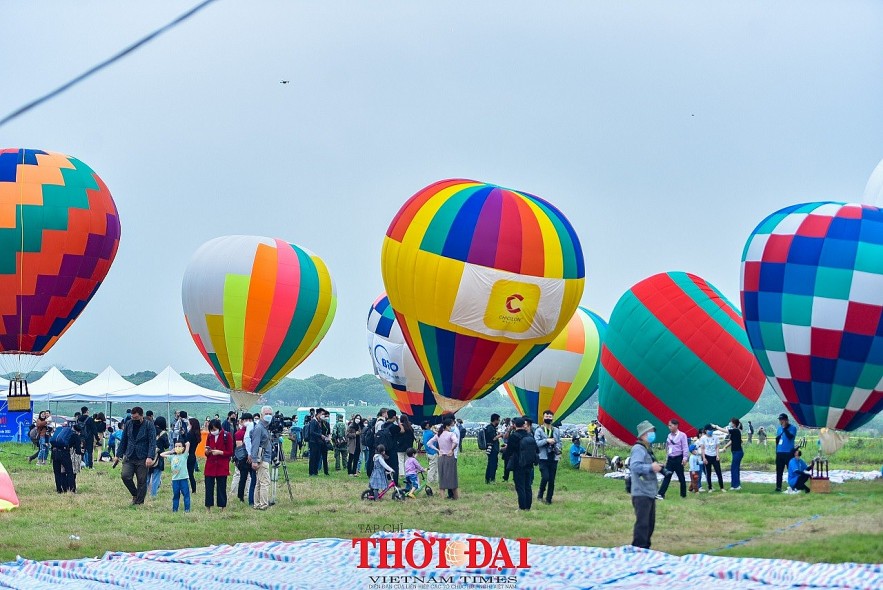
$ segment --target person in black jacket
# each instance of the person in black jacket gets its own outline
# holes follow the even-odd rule
[[[499,439],[503,436],[496,431],[500,421],[500,415],[495,413],[491,415],[489,424],[485,426],[485,439],[487,458],[487,464],[485,476],[486,484],[495,483],[500,447]]]
[[[95,423],[93,419],[89,414],[89,407],[83,406],[78,420],[82,428],[80,435],[83,443],[83,461],[88,469],[93,469],[93,454],[95,443]]]
[[[387,418],[385,423],[375,437],[375,446],[382,444],[387,449],[397,449],[398,439],[402,432],[401,428],[398,423],[396,410],[391,409],[387,411]],[[387,462],[393,470],[393,479],[398,486],[400,467],[397,452],[389,452]]]
[[[521,467],[521,444],[522,440],[534,440],[524,420],[520,417],[513,420],[514,428],[509,437],[503,456],[505,463],[513,475],[520,510],[530,510],[532,502],[532,493],[529,480],[529,471],[533,470],[533,465]]]
[[[308,436],[309,450],[309,476],[317,476],[321,467],[325,475],[329,475],[327,458],[328,448],[330,441],[330,428],[326,423],[329,413],[323,409],[317,409],[314,417],[305,430]]]
[[[154,423],[144,420],[144,413],[142,407],[132,407],[131,418],[124,428],[123,435],[113,465],[114,469],[122,458],[123,462],[121,477],[124,484],[132,496],[132,505],[143,505],[147,489],[147,483],[148,469],[153,465],[156,452],[156,432]],[[132,480],[137,476],[137,488]]]

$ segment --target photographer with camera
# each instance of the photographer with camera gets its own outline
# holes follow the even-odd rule
[[[551,504],[554,491],[558,462],[562,453],[562,446],[559,428],[553,426],[554,414],[551,410],[546,410],[543,414],[543,425],[537,428],[534,435],[539,451],[539,467],[541,475],[541,482],[539,487],[538,500],[543,501],[547,504]],[[543,499],[544,493],[547,497]]]
[[[651,539],[655,526],[656,499],[658,482],[657,475],[664,468],[657,462],[651,451],[651,446],[655,439],[655,428],[650,422],[645,420],[638,424],[636,430],[638,439],[632,448],[629,460],[629,465],[631,482],[630,491],[636,519],[633,531],[632,546],[650,549]]]
[[[663,500],[669,486],[673,474],[677,474],[680,485],[680,497],[686,498],[687,487],[684,469],[689,460],[690,453],[688,440],[685,434],[679,431],[679,420],[671,419],[668,423],[669,434],[666,440],[667,457],[663,482],[656,497],[657,500]]]
[[[254,509],[265,510],[269,507],[270,480],[269,469],[272,452],[272,443],[268,426],[273,420],[273,409],[269,406],[262,406],[260,420],[256,420],[251,432],[251,444],[249,454],[252,469],[257,482],[254,495]]]

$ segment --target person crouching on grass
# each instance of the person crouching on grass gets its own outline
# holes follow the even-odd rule
[[[809,479],[811,474],[807,464],[801,458],[802,452],[798,449],[794,451],[794,457],[789,461],[788,470],[788,477],[787,479],[789,487],[785,492],[787,494],[798,494],[801,490],[807,493],[811,492],[806,483]]]
[[[405,492],[409,498],[415,498],[415,492],[419,491],[420,487],[418,477],[418,473],[422,473],[426,471],[416,458],[416,450],[412,447],[407,449],[405,453],[406,457],[404,469],[406,478],[406,485]]]
[[[373,467],[369,482],[369,486],[374,492],[374,497],[378,498],[381,491],[385,490],[388,486],[387,475],[391,477],[393,473],[393,468],[385,461],[386,453],[386,447],[381,444],[376,446],[376,452],[373,457]]]
[[[191,493],[189,483],[189,476],[187,466],[188,455],[185,454],[185,444],[181,440],[175,441],[174,450],[162,453],[161,456],[168,458],[172,476],[172,489],[173,493],[172,508],[173,512],[177,512],[179,508],[181,495],[183,496],[184,504],[184,512],[189,514],[191,506]]]

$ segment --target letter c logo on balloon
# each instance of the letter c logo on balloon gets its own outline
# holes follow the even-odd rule
[[[524,297],[522,295],[515,293],[507,298],[505,304],[506,309],[509,313],[516,314],[521,312],[521,308],[518,303],[524,301]]]

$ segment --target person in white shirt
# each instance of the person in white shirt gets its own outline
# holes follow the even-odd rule
[[[714,434],[714,430],[711,424],[706,424],[703,430],[703,435],[699,440],[707,482],[708,482],[709,492],[713,492],[713,487],[711,479],[712,467],[715,470],[721,492],[725,492],[722,476],[719,454],[718,441]],[[700,492],[702,491],[700,486]]]

